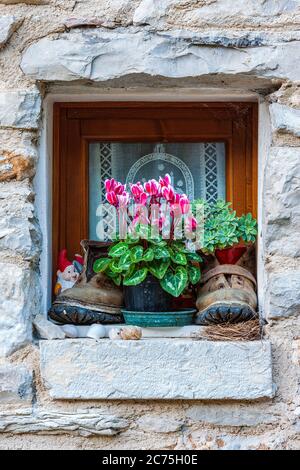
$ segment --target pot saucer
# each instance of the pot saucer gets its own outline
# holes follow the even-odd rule
[[[177,327],[189,325],[193,324],[194,314],[198,311],[195,309],[187,309],[179,311],[156,312],[136,311],[122,309],[121,311],[127,324],[143,327]]]

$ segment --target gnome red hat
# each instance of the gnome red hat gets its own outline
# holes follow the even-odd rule
[[[69,266],[73,264],[67,259],[67,249],[64,249],[59,252],[58,261],[58,269],[62,272]]]
[[[76,261],[82,265],[84,264],[84,261],[83,257],[79,254],[75,254],[75,255],[74,257]]]

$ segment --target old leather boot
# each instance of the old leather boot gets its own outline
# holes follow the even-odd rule
[[[214,267],[203,274],[198,291],[196,305],[199,311],[194,322],[199,325],[206,325],[226,322],[235,323],[252,319],[258,316],[256,312],[257,304],[257,298],[255,290],[256,286],[256,281],[253,275],[246,269],[240,266],[224,264]]]
[[[123,302],[123,296],[122,289],[115,285],[105,274],[101,273],[95,274],[93,270],[94,261],[100,257],[105,255],[107,251],[108,243],[84,240],[81,242],[84,252],[84,265],[83,270],[78,280],[74,286],[61,292],[53,303],[47,315],[57,323],[89,324],[98,323],[120,323],[124,321],[121,313],[121,309]]]

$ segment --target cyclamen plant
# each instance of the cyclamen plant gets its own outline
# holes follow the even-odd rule
[[[175,297],[179,296],[189,284],[196,284],[200,279],[200,265],[201,257],[194,251],[188,248],[187,241],[193,238],[197,227],[197,222],[191,211],[191,203],[186,195],[177,193],[171,183],[171,177],[167,174],[158,180],[152,179],[143,184],[139,182],[130,185],[130,190],[126,191],[126,186],[113,179],[105,180],[106,198],[109,203],[116,208],[119,218],[119,232],[116,240],[112,244],[108,252],[108,256],[96,260],[93,267],[96,273],[103,272],[114,281],[116,285],[134,286],[143,282],[149,273],[158,279],[162,288],[167,292]],[[184,227],[184,235],[182,238],[182,223]]]

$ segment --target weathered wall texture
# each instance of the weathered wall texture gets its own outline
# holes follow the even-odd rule
[[[288,0],[247,0],[220,0],[80,0],[0,0],[0,346],[0,448],[78,448],[255,449],[278,449],[299,448],[300,413],[299,390],[300,341],[299,318],[300,298],[300,1]],[[32,182],[39,156],[38,145],[40,133],[43,100],[54,86],[56,91],[73,83],[79,91],[81,85],[104,92],[109,87],[196,88],[200,93],[207,87],[217,87],[233,93],[256,92],[269,107],[271,127],[264,118],[260,123],[260,133],[269,136],[271,147],[260,146],[260,233],[262,250],[263,294],[261,308],[268,321],[267,334],[272,344],[275,397],[261,402],[170,402],[52,401],[40,380],[38,347],[32,344],[31,317],[40,312],[39,257],[43,241],[35,210],[35,198]]]

